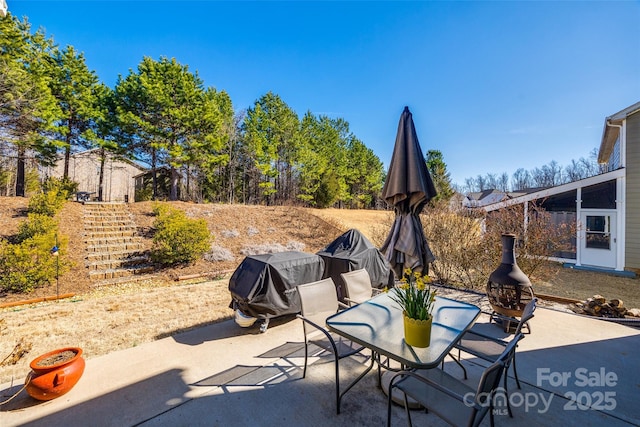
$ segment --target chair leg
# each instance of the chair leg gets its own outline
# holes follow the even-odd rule
[[[513,414],[510,406],[508,390],[507,387],[508,387],[507,382],[508,377],[507,374],[508,368],[505,368],[503,373],[504,379],[504,388],[505,398],[507,403],[507,407],[508,413],[511,418],[513,418]]]
[[[405,411],[407,418],[408,426],[411,427],[412,427],[412,421],[408,403],[408,399],[406,393],[403,393],[404,401],[404,405]],[[389,394],[391,397],[391,390]]]
[[[460,350],[459,352],[458,359],[457,359],[450,353],[448,353],[448,354],[459,367],[463,370],[464,378],[466,381],[468,378],[466,368],[463,366],[459,359],[460,357]],[[444,357],[442,364],[444,370]]]
[[[494,427],[494,409],[492,401],[493,401],[493,397],[494,395],[492,393],[491,398],[492,399],[491,401],[489,410],[490,422],[490,426],[493,427]]]
[[[307,367],[308,361],[308,343],[305,337],[305,346],[304,359],[303,378],[307,377],[306,376]]]
[[[518,389],[521,389],[520,383],[518,377],[516,363],[516,355],[515,352],[513,358],[512,363],[513,367],[514,375]]]
[[[381,369],[381,364],[380,355],[376,353],[372,353],[372,358],[374,355],[376,359],[377,369],[377,384],[378,388],[381,388],[381,378],[382,374]]]
[[[387,427],[390,427],[391,425],[391,416],[392,404],[392,400],[391,387],[390,387],[388,395],[388,402],[387,421]]]
[[[335,367],[335,371],[336,391],[336,402],[337,414],[340,414],[340,409],[341,399],[339,381],[339,360],[338,356],[334,352]]]

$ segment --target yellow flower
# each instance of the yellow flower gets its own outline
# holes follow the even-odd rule
[[[405,269],[404,277],[400,279],[396,287],[389,292],[390,296],[400,307],[408,317],[416,319],[425,320],[430,317],[435,299],[436,290],[431,288],[431,278],[427,275],[423,275],[419,272],[414,272],[409,269]]]

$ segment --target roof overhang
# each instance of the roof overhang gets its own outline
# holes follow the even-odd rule
[[[488,212],[504,208],[506,207],[544,198],[582,188],[598,184],[625,176],[625,169],[618,169],[613,171],[601,174],[580,180],[542,190],[504,201],[484,206],[483,209]]]
[[[601,142],[598,155],[598,163],[605,163],[608,161],[612,151],[619,136],[621,126],[627,117],[640,111],[640,101],[606,118],[605,120]]]

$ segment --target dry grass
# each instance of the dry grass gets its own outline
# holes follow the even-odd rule
[[[83,348],[86,357],[90,358],[110,352],[131,347],[203,325],[229,318],[233,312],[228,307],[230,300],[226,279],[192,284],[159,285],[151,282],[97,289],[86,294],[69,299],[4,309],[0,313],[6,325],[0,344],[0,354],[6,355],[20,338],[33,345],[30,353],[13,366],[0,368],[0,383],[25,376],[29,372],[28,363],[38,355],[59,347],[76,346]]]
[[[243,248],[262,245],[287,245],[293,242],[304,244],[305,252],[317,252],[348,228],[357,228],[375,244],[380,246],[394,215],[385,211],[320,210],[295,208],[233,205],[202,205],[179,202],[175,204],[193,217],[205,218],[215,239],[214,244],[229,251],[233,256],[232,260],[214,262],[200,261],[194,265],[162,271],[160,279],[116,286],[97,288],[91,286],[84,264],[84,248],[81,225],[82,204],[68,203],[60,216],[60,231],[69,237],[70,245],[67,256],[74,260],[76,267],[60,278],[60,293],[73,292],[77,295],[71,299],[0,309],[0,317],[5,327],[0,333],[0,359],[9,353],[21,338],[34,347],[16,365],[0,368],[0,383],[25,376],[29,372],[28,363],[38,355],[62,346],[81,346],[87,357],[95,357],[109,352],[134,346],[229,317],[233,314],[229,307],[228,279],[185,283],[172,280],[179,276],[202,273],[212,274],[235,269],[244,257],[241,253]],[[532,281],[537,292],[581,299],[600,293],[609,299],[616,297],[623,299],[627,307],[640,307],[638,280],[558,268],[555,277],[547,282]],[[0,237],[14,235],[28,201],[22,198],[0,198]],[[137,203],[130,205],[141,235],[149,237],[153,220],[151,203]],[[55,294],[55,283],[30,295],[5,295],[0,298],[2,302]]]

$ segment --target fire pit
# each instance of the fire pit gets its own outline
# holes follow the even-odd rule
[[[529,279],[518,266],[516,262],[515,251],[515,240],[516,236],[513,234],[502,234],[502,258],[501,263],[498,267],[489,277],[486,290],[489,302],[493,310],[491,320],[503,326],[506,333],[510,330],[513,323],[518,324],[518,318],[522,316],[523,308],[535,297],[531,283]]]

